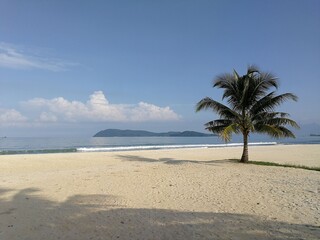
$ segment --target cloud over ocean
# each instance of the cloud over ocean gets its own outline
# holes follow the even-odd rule
[[[34,112],[35,117],[34,121],[41,122],[56,122],[60,121],[65,122],[136,122],[159,121],[176,121],[180,119],[180,116],[169,107],[161,107],[150,103],[140,102],[137,104],[113,104],[109,102],[102,91],[95,91],[89,98],[88,102],[74,101],[68,100],[62,97],[52,98],[54,99],[36,98],[23,102],[22,105],[30,111]]]

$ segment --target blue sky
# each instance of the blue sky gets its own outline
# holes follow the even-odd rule
[[[210,112],[195,113],[195,104],[204,97],[209,96],[220,101],[222,94],[220,90],[212,88],[212,80],[215,76],[236,69],[240,74],[244,74],[249,64],[255,64],[265,71],[270,71],[280,78],[279,93],[292,92],[299,96],[299,103],[285,103],[281,110],[289,112],[293,118],[301,124],[320,123],[320,78],[320,0],[246,1],[207,1],[203,0],[139,1],[31,1],[0,0],[0,135],[14,136],[91,135],[104,128],[141,129],[157,131],[182,130],[192,130],[203,131],[203,124],[217,116]]]

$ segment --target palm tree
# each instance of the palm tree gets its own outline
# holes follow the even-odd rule
[[[275,108],[285,101],[290,100],[297,101],[297,96],[291,93],[287,93],[276,95],[275,91],[269,91],[272,88],[278,89],[278,79],[270,73],[263,72],[254,66],[249,66],[245,75],[241,76],[233,69],[233,74],[224,74],[217,77],[214,81],[213,86],[224,90],[222,100],[226,100],[230,107],[227,106],[208,97],[201,100],[196,107],[196,111],[211,109],[218,114],[222,118],[211,121],[205,124],[207,130],[219,134],[220,137],[227,142],[231,140],[232,133],[243,134],[243,152],[240,162],[248,162],[248,142],[249,134],[254,132],[267,134],[275,138],[290,137],[295,138],[294,134],[285,126],[288,125],[299,129],[298,124],[289,118],[289,114],[275,111]]]

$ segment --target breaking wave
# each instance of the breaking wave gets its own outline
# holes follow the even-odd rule
[[[151,145],[129,146],[125,146],[103,147],[82,147],[75,149],[79,152],[104,152],[123,151],[127,151],[146,150],[173,149],[194,148],[213,148],[230,147],[234,147],[243,146],[243,143],[229,143],[227,144],[196,144],[174,145]],[[255,142],[253,143],[249,143],[249,146],[256,146],[275,145],[278,143],[276,142]]]

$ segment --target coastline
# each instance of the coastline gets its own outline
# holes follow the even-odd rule
[[[9,155],[0,155],[0,181],[1,185],[0,210],[0,238],[7,239],[125,239],[266,239],[291,239],[295,238],[316,239],[320,232],[320,188],[319,172],[298,169],[240,164],[229,159],[240,159],[242,147],[223,148],[181,149],[137,151]],[[249,156],[251,160],[298,164],[313,166],[320,166],[320,145],[304,145],[293,145],[254,146],[249,148]]]
[[[56,153],[83,152],[107,152],[126,151],[147,150],[191,148],[211,148],[222,147],[224,148],[238,146],[242,146],[242,139],[236,137],[240,136],[235,136],[232,142],[226,143],[219,138],[215,137],[112,137],[108,138],[80,137],[32,137],[28,138],[10,137],[2,140],[0,144],[0,155],[29,154]],[[277,142],[273,139],[253,135],[248,145],[257,145],[261,146],[268,145],[280,145],[319,144],[320,146],[320,138],[301,136],[294,139],[283,139]]]

